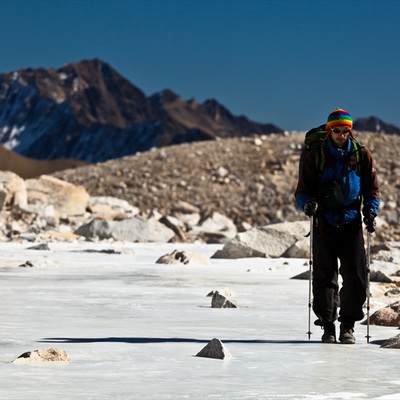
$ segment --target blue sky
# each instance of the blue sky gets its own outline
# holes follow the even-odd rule
[[[169,88],[185,99],[195,98],[199,103],[213,97],[237,115],[244,115],[258,122],[271,122],[286,130],[304,130],[324,122],[328,114],[336,107],[345,108],[355,119],[372,115],[400,127],[400,0],[352,0],[347,1],[309,0],[95,0],[0,0],[0,73],[31,67],[58,68],[66,64],[92,58],[99,58],[108,63],[147,95]]]

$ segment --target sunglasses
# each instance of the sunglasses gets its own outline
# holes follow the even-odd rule
[[[351,129],[347,128],[342,130],[337,128],[335,128],[331,130],[336,134],[341,134],[339,133],[345,134],[349,134],[351,131]]]

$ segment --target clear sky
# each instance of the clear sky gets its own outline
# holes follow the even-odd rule
[[[169,88],[185,99],[195,98],[199,103],[213,97],[236,115],[244,115],[257,122],[271,122],[285,130],[304,130],[324,122],[328,114],[336,107],[345,108],[355,118],[375,116],[400,128],[400,0],[275,0],[11,0],[0,0],[0,73],[31,67],[58,68],[66,64],[86,59],[99,58],[110,65],[147,95]]]

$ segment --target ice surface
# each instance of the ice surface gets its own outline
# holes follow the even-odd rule
[[[371,342],[365,342],[366,326],[356,324],[357,345],[320,344],[321,329],[313,326],[313,334],[308,341],[308,281],[288,279],[307,269],[306,260],[257,258],[234,260],[210,259],[210,265],[163,265],[154,263],[160,256],[176,249],[196,252],[208,257],[223,246],[198,244],[50,243],[50,251],[29,250],[30,244],[2,243],[0,247],[0,280],[2,300],[0,349],[0,399],[114,399],[311,399],[372,399],[387,400],[400,399],[399,351],[395,349],[381,349],[379,345],[385,340],[400,333],[394,328],[371,326]],[[66,351],[71,358],[69,363],[12,364],[12,360],[27,351],[56,346]],[[235,294],[235,299],[245,307],[237,309],[212,309],[208,292],[229,287]],[[227,360],[206,359],[194,356],[214,338],[220,339],[234,358]],[[115,250],[122,254],[108,254],[100,250]],[[28,259],[35,267],[21,267]]]

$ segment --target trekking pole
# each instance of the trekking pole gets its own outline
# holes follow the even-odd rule
[[[310,216],[310,247],[309,268],[309,288],[308,309],[308,332],[307,332],[309,341],[312,333],[311,330],[311,318],[312,296],[312,282],[313,260],[313,216]]]
[[[367,333],[366,337],[367,339],[367,343],[369,343],[370,335],[370,283],[370,253],[371,233],[367,231],[367,252],[366,256],[367,258],[366,262],[367,270]]]

